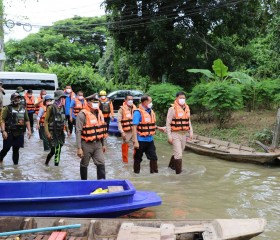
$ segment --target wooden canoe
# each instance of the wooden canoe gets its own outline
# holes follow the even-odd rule
[[[62,230],[66,235],[66,239],[75,240],[164,240],[174,240],[178,239],[183,240],[221,240],[225,239],[236,240],[241,239],[243,240],[250,239],[262,233],[267,222],[263,219],[226,219],[204,220],[167,220],[115,219],[98,219],[76,218],[37,218],[30,217],[26,218],[20,217],[0,217],[0,233],[19,230],[49,227],[72,224],[81,224],[80,228]],[[47,240],[53,232],[40,232],[38,233],[32,233],[2,237],[0,239],[16,239],[28,240]]]
[[[256,163],[262,164],[269,163],[274,163],[280,160],[276,158],[280,157],[280,150],[273,152],[258,152],[253,148],[242,145],[235,144],[230,142],[220,140],[197,135],[195,135],[192,140],[187,139],[185,150],[190,150],[198,154],[205,155],[227,160],[239,162]]]

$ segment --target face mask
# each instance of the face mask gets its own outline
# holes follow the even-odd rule
[[[179,103],[180,105],[184,105],[185,103],[185,99],[179,99]]]
[[[79,101],[80,100],[83,100],[85,98],[82,96],[78,96]]]
[[[33,97],[31,96],[33,95],[28,95],[29,98]]]
[[[128,106],[132,106],[133,104],[133,100],[128,100],[127,103]]]
[[[150,109],[151,109],[153,105],[152,102],[150,103],[146,106]]]
[[[47,106],[52,104],[52,101],[47,101],[46,104]]]
[[[23,92],[20,92],[19,95],[22,96],[23,96]]]
[[[103,100],[107,97],[105,96],[101,96],[101,100],[102,98]]]
[[[99,104],[97,103],[92,103],[92,108],[94,109],[98,109],[99,108]]]
[[[44,99],[46,95],[41,95],[42,99]]]
[[[66,89],[67,94],[68,93],[71,93],[73,91],[70,89]]]

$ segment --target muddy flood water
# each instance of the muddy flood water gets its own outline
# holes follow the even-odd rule
[[[108,139],[108,146],[106,156],[106,169],[107,179],[129,179],[138,190],[149,190],[157,192],[162,197],[162,205],[149,209],[148,214],[142,216],[160,219],[202,219],[225,218],[252,218],[261,217],[267,219],[267,226],[265,232],[255,239],[265,239],[276,240],[280,239],[280,167],[275,167],[229,162],[205,156],[197,155],[186,151],[183,158],[183,174],[175,175],[174,171],[167,168],[171,153],[171,146],[164,142],[156,141],[157,151],[159,159],[159,173],[150,175],[148,161],[144,158],[139,175],[134,174],[132,170],[133,162],[130,154],[129,164],[123,165],[121,158],[121,139],[111,135]],[[42,143],[39,139],[36,130],[31,139],[26,141],[25,148],[20,150],[20,159],[18,167],[13,165],[10,151],[6,157],[0,169],[0,180],[66,180],[70,179],[79,180],[79,159],[76,155],[75,134],[67,139],[62,151],[60,166],[55,168],[52,160],[48,168],[44,163],[47,153],[43,151]],[[94,165],[91,161],[88,179],[96,179],[96,170]],[[0,147],[2,147],[2,139],[0,140]]]

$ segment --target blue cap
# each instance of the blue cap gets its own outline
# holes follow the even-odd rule
[[[49,95],[47,95],[44,97],[44,101],[51,100],[53,100],[53,98]]]

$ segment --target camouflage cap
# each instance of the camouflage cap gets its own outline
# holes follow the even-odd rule
[[[58,90],[54,92],[54,100],[58,100],[62,97],[66,97],[66,96],[63,90]]]

